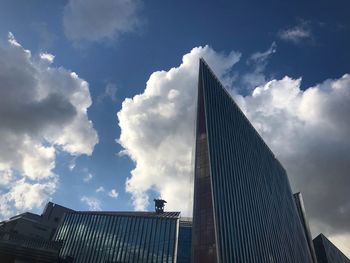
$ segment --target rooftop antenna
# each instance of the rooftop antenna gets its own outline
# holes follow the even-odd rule
[[[166,201],[160,198],[158,199],[154,199],[155,205],[155,209],[156,213],[158,213],[159,214],[164,212],[164,207],[166,202],[167,203]]]

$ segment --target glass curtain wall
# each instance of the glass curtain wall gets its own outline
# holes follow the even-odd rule
[[[81,263],[94,262],[173,262],[176,257],[177,240],[179,213],[174,213],[177,215],[168,217],[164,216],[159,217],[155,216],[132,216],[132,212],[127,215],[90,213],[86,212],[68,213],[56,233],[55,240],[64,242],[60,254],[60,258],[70,262]]]
[[[178,241],[177,262],[178,263],[190,263],[191,261],[191,250],[192,230],[192,222],[186,221],[182,221],[180,220],[179,234]]]
[[[194,199],[193,222],[193,238],[192,257],[194,263],[213,263],[217,262],[216,244],[214,224],[213,206],[212,197],[211,179],[210,174],[209,165],[208,146],[204,105],[202,75],[203,72],[199,71],[198,96],[198,101],[196,133],[195,166]]]
[[[217,262],[259,262],[308,263],[312,261],[307,242],[296,208],[286,172],[262,139],[202,58],[200,61],[197,114],[197,145],[195,163],[195,186],[193,222],[193,256],[194,262],[202,262],[198,259],[203,255],[204,263],[211,247],[217,253]],[[204,224],[204,232],[210,231],[210,236],[206,239],[200,230]],[[202,176],[208,180],[201,185]],[[212,244],[214,238],[216,246]],[[204,175],[200,174],[203,169]]]

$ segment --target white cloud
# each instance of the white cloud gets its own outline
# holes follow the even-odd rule
[[[335,244],[341,251],[349,257],[350,255],[349,240],[350,242],[350,233],[345,233],[347,234],[338,234],[327,238],[331,241],[331,242]]]
[[[140,24],[139,11],[142,3],[138,0],[101,0],[97,1],[93,0],[69,0],[64,9],[63,18],[63,23],[65,35],[71,40],[75,42],[80,41],[91,41],[112,40],[118,38],[121,34],[135,31]]]
[[[9,199],[9,195],[7,194],[3,194],[0,190],[0,220],[4,220],[9,218],[10,217],[14,215],[14,209],[11,204],[11,202]]]
[[[9,32],[8,35],[8,41],[11,45],[19,47],[21,47],[21,46],[17,41],[14,36],[12,32]],[[27,50],[26,52],[28,52]]]
[[[117,189],[112,189],[112,190],[108,192],[108,196],[112,197],[113,198],[117,198],[119,194],[116,190]]]
[[[104,187],[101,186],[97,188],[96,191],[97,193],[102,192],[106,191],[105,190]]]
[[[9,199],[14,201],[15,207],[20,210],[30,209],[34,207],[42,207],[47,199],[48,200],[50,195],[55,191],[56,185],[56,180],[50,180],[50,182],[40,183],[29,183],[24,179],[20,179],[14,184],[9,193]]]
[[[305,199],[307,211],[311,219],[313,232],[323,230],[317,225],[324,224],[329,234],[348,231],[350,215],[350,195],[348,189],[350,182],[348,171],[350,167],[350,144],[348,138],[350,131],[350,121],[348,117],[350,110],[350,75],[346,74],[338,79],[325,81],[304,91],[300,89],[301,79],[293,79],[286,77],[280,80],[274,80],[255,89],[251,95],[244,98],[237,96],[237,100],[251,121],[281,161],[288,173],[295,191],[301,191]]]
[[[70,171],[73,171],[75,169],[76,165],[76,159],[77,157],[76,156],[72,158],[69,162],[68,167]]]
[[[40,53],[40,55],[39,55],[41,59],[50,63],[53,63],[55,56],[49,53],[43,52],[44,53]]]
[[[248,62],[261,63],[265,66],[267,62],[267,60],[272,54],[276,53],[277,50],[277,46],[275,42],[273,42],[270,47],[266,51],[262,52],[256,52],[252,54],[249,58]]]
[[[14,178],[12,171],[10,170],[3,170],[5,171],[0,171],[0,187],[3,186],[7,187],[6,186],[10,185],[10,183],[14,180],[13,176]]]
[[[100,211],[102,210],[101,206],[101,202],[97,198],[85,196],[84,195],[81,199],[81,202],[85,203],[90,211]]]
[[[86,183],[91,181],[93,177],[94,176],[90,173],[88,173],[83,179],[84,182]]]
[[[7,197],[2,199],[7,203],[2,206],[20,209],[30,209],[36,207],[40,207],[44,199],[47,200],[56,187],[48,182],[57,183],[57,179],[53,172],[55,166],[56,152],[57,148],[75,156],[83,154],[90,155],[98,139],[97,134],[87,116],[87,108],[91,105],[91,101],[88,84],[76,74],[61,67],[59,68],[51,67],[49,63],[42,63],[42,59],[34,58],[30,51],[24,49],[9,32],[8,45],[0,45],[0,118],[1,122],[0,131],[0,176],[6,179],[7,183],[3,183],[2,192]],[[36,190],[38,192],[37,196],[33,195]]]
[[[231,91],[239,105],[287,170],[294,191],[301,191],[305,200],[306,209],[310,219],[313,233],[323,232],[327,235],[349,234],[350,208],[348,187],[350,183],[348,172],[350,168],[350,142],[348,138],[350,131],[350,75],[346,74],[338,79],[328,80],[305,90],[300,89],[301,79],[294,79],[287,76],[278,80],[273,80],[263,84],[242,96],[235,90]],[[125,149],[123,153],[129,155],[136,165],[126,183],[126,190],[132,194],[135,209],[140,210],[146,209],[149,203],[149,191],[157,191],[167,202],[167,210],[179,210],[186,214],[191,214],[191,181],[193,169],[191,153],[194,142],[194,120],[195,102],[198,68],[198,58],[202,55],[220,78],[226,80],[231,78],[227,74],[240,57],[236,52],[227,56],[216,52],[209,47],[197,47],[184,56],[182,64],[167,71],[157,71],[150,76],[144,92],[124,101],[118,116],[121,133],[119,142]]]
[[[55,192],[57,183],[57,177],[53,176],[48,180],[42,180],[39,182],[33,183],[24,178],[15,180],[8,181],[6,185],[7,192],[1,193],[0,191],[0,217],[4,219],[14,215],[14,213],[32,209],[33,208],[40,208],[49,200],[51,195]]]
[[[282,30],[281,29],[278,33],[279,38],[285,41],[289,41],[295,44],[298,44],[304,41],[312,39],[312,33],[310,23],[303,20],[299,22],[299,24],[293,27]]]
[[[198,60],[202,55],[212,65],[220,77],[224,76],[231,67],[239,60],[240,54],[233,52],[227,55],[217,53],[209,47],[205,46],[192,49],[190,53],[185,55],[181,65],[168,71],[157,71],[150,76],[144,93],[137,95],[132,99],[127,99],[123,102],[121,111],[117,113],[121,130],[120,143],[125,149],[124,153],[128,154],[135,162],[136,166],[126,183],[126,190],[132,194],[135,210],[145,210],[149,204],[147,192],[151,190],[158,191],[167,202],[167,210],[182,210],[188,215],[191,211],[191,191],[189,187],[192,170],[191,163],[191,151],[193,143],[194,129],[195,94],[196,81],[198,74]]]
[[[264,72],[269,60],[274,53],[276,53],[277,47],[276,43],[274,41],[269,48],[266,51],[253,53],[249,58],[246,63],[253,68],[249,71],[240,76],[240,81],[238,86],[239,88],[244,90],[245,89],[250,91],[258,86],[263,84],[267,82],[267,78]]]

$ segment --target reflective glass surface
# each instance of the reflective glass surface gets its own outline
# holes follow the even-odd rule
[[[66,215],[55,236],[55,240],[64,242],[60,254],[60,258],[72,262],[81,263],[94,262],[173,262],[176,257],[177,241],[177,233],[179,218],[179,213],[173,213],[168,216],[164,212],[161,217],[153,214],[150,216],[132,216],[133,212],[121,214],[115,213],[113,214],[93,212],[74,212]]]
[[[195,186],[193,222],[193,262],[202,262],[200,256],[197,252],[206,241],[202,241],[202,224],[208,224],[204,231],[209,231],[215,235],[217,262],[296,262],[300,263],[312,261],[307,242],[285,170],[222,85],[201,58],[200,64],[197,115],[197,137],[195,167]],[[210,185],[201,186],[200,181],[202,174],[202,168],[198,165],[204,161],[208,163],[205,177],[209,178]],[[207,190],[206,194],[199,194],[201,188]],[[210,215],[209,209],[213,209],[213,221]],[[207,152],[205,157],[200,156],[203,151]],[[214,231],[210,230],[209,224],[213,225]]]
[[[178,263],[190,263],[191,261],[191,249],[192,229],[192,223],[186,222],[181,222],[180,220],[179,234],[178,241],[177,262]]]
[[[212,195],[211,180],[209,166],[208,143],[207,136],[203,93],[203,89],[199,87],[198,96],[197,125],[195,168],[194,198],[193,225],[193,256],[194,262],[209,263],[214,263],[217,259],[215,234]],[[201,77],[199,80],[199,86],[202,86]]]

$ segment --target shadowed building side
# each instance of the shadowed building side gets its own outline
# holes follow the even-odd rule
[[[307,239],[308,245],[312,259],[314,263],[317,263],[317,260],[314,248],[311,234],[308,222],[306,215],[305,208],[303,200],[302,195],[300,192],[293,194],[299,216],[302,223],[305,235]]]
[[[350,260],[330,241],[322,234],[319,234],[313,241],[315,250],[317,257],[318,263],[350,263]]]
[[[193,243],[192,256],[193,262],[281,262],[286,263],[293,262],[304,263],[312,261],[304,231],[300,220],[286,173],[284,169],[256,131],[212,72],[202,58],[199,69],[196,136],[193,226]]]
[[[204,102],[202,84],[203,86],[202,79],[200,76],[198,86],[198,100],[196,136],[195,163],[194,202],[193,231],[192,239],[193,249],[193,254],[194,262],[216,262],[217,258],[213,210],[212,193],[210,173],[209,168],[209,162],[208,147],[205,115],[204,108]]]

